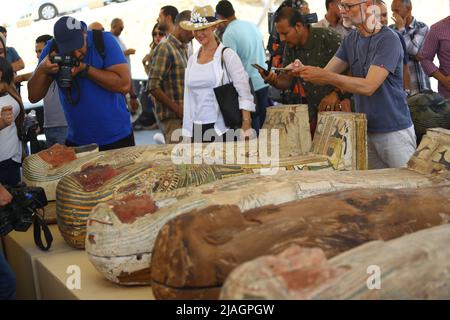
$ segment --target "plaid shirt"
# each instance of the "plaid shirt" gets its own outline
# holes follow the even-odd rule
[[[448,17],[431,26],[430,31],[427,36],[420,55],[423,57],[421,64],[425,72],[430,76],[439,70],[444,76],[450,76],[450,15]],[[439,83],[439,93],[446,98],[450,98],[450,90],[445,87],[443,83]],[[436,54],[439,60],[440,66],[436,66],[433,62]]]
[[[150,65],[149,74],[148,89],[151,90],[159,88],[173,101],[182,107],[183,105],[185,70],[187,66],[188,56],[188,51],[187,46],[170,34],[166,40],[162,42],[155,48]],[[174,111],[155,99],[155,111],[160,121],[168,119],[178,119]]]
[[[431,88],[429,78],[423,70],[422,67],[416,57],[423,45],[429,29],[427,25],[413,18],[413,19],[409,26],[401,29],[397,29],[394,24],[390,27],[400,32],[405,41],[407,51],[409,55],[409,61],[408,63],[410,75],[410,85],[411,95]]]

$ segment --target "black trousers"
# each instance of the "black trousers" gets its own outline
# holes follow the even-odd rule
[[[1,161],[0,164],[0,183],[3,185],[16,186],[21,180],[20,170],[21,164],[16,162],[11,159],[7,159],[9,160]]]
[[[200,143],[223,142],[227,142],[238,141],[238,137],[233,136],[232,138],[227,139],[227,137],[226,133],[221,136],[218,136],[214,128],[215,123],[210,123],[212,124],[194,124],[193,128],[193,132],[192,143]],[[206,136],[205,133],[209,133]]]
[[[105,145],[99,146],[99,151],[104,151],[129,147],[135,146],[134,132],[133,134],[133,131],[130,135],[122,139],[107,145]],[[66,140],[66,146],[73,147],[77,147],[80,146],[68,140]]]

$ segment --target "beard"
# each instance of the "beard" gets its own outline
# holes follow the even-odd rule
[[[352,21],[348,18],[342,18],[342,23],[345,28],[349,28],[353,27]]]

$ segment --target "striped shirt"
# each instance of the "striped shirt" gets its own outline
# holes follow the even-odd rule
[[[421,52],[421,58],[422,56],[421,64],[426,74],[431,75],[438,70],[445,76],[450,76],[450,16],[431,26],[431,27]],[[446,98],[450,98],[450,90],[440,83],[439,84],[438,90],[440,94]],[[440,65],[438,68],[433,62],[434,58],[437,53]]]
[[[150,91],[159,88],[172,100],[180,106],[183,107],[184,90],[185,70],[187,66],[188,56],[187,46],[172,35],[169,35],[166,41],[161,42],[155,49],[153,54],[149,71],[149,75],[148,88]],[[177,119],[176,114],[171,109],[155,99],[155,111],[160,121],[171,119]]]
[[[425,23],[419,22],[414,17],[410,24],[404,28],[398,29],[393,25],[390,27],[396,30],[402,35],[406,45],[406,49],[409,56],[408,64],[410,76],[410,86],[411,94],[415,94],[422,91],[429,90],[431,87],[429,78],[422,68],[419,61],[416,57],[422,47],[429,29]]]

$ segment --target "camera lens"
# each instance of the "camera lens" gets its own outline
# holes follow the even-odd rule
[[[70,66],[61,66],[58,75],[58,82],[60,87],[63,88],[70,88],[72,85],[72,76],[71,71],[72,67]]]

